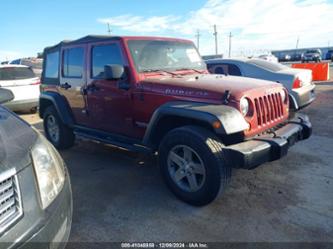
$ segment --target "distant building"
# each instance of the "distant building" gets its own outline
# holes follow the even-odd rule
[[[219,58],[219,59],[223,58],[223,54],[216,54],[218,55],[215,54],[213,55],[203,55],[202,58],[204,60],[215,59]]]

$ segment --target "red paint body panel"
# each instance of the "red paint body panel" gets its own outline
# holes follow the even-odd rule
[[[87,44],[87,62],[85,66],[85,74],[86,80],[79,91],[93,84],[100,89],[95,92],[89,92],[85,97],[87,101],[87,108],[91,121],[89,124],[90,127],[139,139],[143,138],[145,131],[145,125],[149,123],[152,115],[157,108],[166,102],[178,100],[201,102],[211,104],[221,105],[224,94],[227,89],[231,94],[229,105],[234,107],[240,110],[239,102],[242,97],[248,98],[250,103],[251,116],[245,118],[250,125],[251,129],[245,132],[245,136],[249,137],[263,132],[269,128],[271,128],[288,119],[288,101],[281,103],[281,111],[279,115],[274,103],[278,103],[278,99],[267,97],[267,101],[260,105],[260,97],[265,101],[264,96],[277,94],[285,89],[281,85],[276,83],[249,78],[209,74],[205,69],[198,72],[194,70],[188,70],[173,72],[178,75],[171,75],[167,73],[139,73],[137,72],[127,44],[128,40],[162,40],[175,41],[185,43],[193,43],[191,41],[180,39],[156,37],[121,37],[120,40],[105,41]],[[128,78],[127,80],[130,84],[130,90],[118,89],[118,81],[95,80],[91,78],[90,74],[92,46],[100,44],[108,44],[111,43],[117,43],[120,47],[123,54],[124,65],[127,69]],[[60,87],[46,87],[43,91],[59,91]],[[258,105],[254,105],[257,99]],[[273,114],[269,116],[271,111]]]

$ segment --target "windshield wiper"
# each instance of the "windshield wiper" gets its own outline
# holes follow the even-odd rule
[[[201,74],[204,72],[199,71],[199,70],[191,68],[179,68],[181,69],[177,69],[176,71],[189,70],[195,71],[196,72]]]
[[[166,70],[160,69],[147,69],[140,71],[143,72],[162,72],[167,73],[174,76],[176,76],[179,74],[173,73],[171,72]]]

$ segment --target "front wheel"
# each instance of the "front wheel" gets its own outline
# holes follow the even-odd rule
[[[224,163],[223,154],[223,146],[215,135],[209,131],[200,127],[192,126],[184,126],[170,131],[163,139],[159,148],[159,161],[161,172],[166,183],[170,190],[180,199],[192,205],[199,206],[205,205],[213,201],[218,194],[220,189],[224,189],[231,174],[231,169]]]

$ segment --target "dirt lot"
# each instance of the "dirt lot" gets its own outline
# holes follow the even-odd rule
[[[192,207],[177,200],[166,188],[159,174],[156,162],[152,160],[142,161],[138,155],[86,141],[78,141],[76,146],[69,150],[61,153],[70,171],[72,183],[74,203],[74,214],[70,241],[204,241],[208,242],[223,241],[239,241],[243,242],[260,241],[288,242],[333,241],[333,109],[333,81],[329,83],[321,83],[317,85],[317,99],[311,106],[303,111],[310,116],[314,128],[313,135],[309,140],[296,144],[285,158],[278,161],[266,164],[252,171],[242,170],[235,170],[230,185],[224,194],[219,196],[211,205],[201,208]],[[23,117],[41,129],[41,123],[36,115],[24,115]]]

